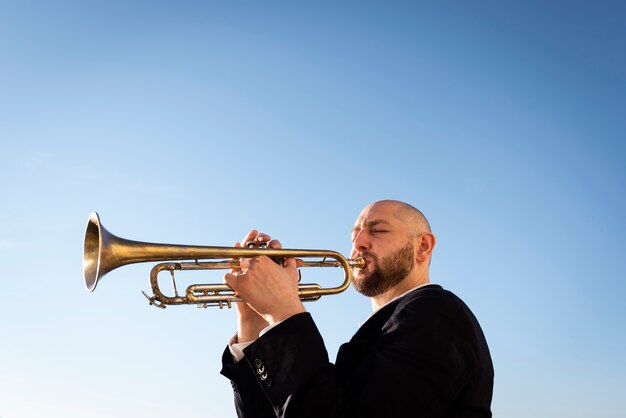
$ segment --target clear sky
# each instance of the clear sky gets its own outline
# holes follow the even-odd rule
[[[162,311],[148,306],[140,290],[148,290],[149,264],[126,266],[107,275],[92,294],[85,292],[82,276],[82,241],[88,213],[98,211],[106,228],[120,236],[141,241],[230,246],[253,227],[271,233],[288,247],[332,249],[349,254],[351,226],[364,204],[383,198],[403,199],[425,212],[438,239],[430,279],[457,293],[474,310],[487,336],[496,369],[493,415],[507,418],[622,417],[626,408],[625,197],[626,77],[626,7],[621,1],[237,2],[198,2],[36,1],[0,1],[0,259],[3,265],[0,311],[0,418],[234,416],[230,383],[219,374],[221,353],[236,327],[234,311],[175,306]],[[326,340],[331,359],[370,313],[369,301],[352,290],[307,305]],[[222,271],[182,276],[191,283],[221,283]],[[303,280],[337,281],[337,272],[306,272]]]

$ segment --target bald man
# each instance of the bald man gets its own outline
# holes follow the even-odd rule
[[[424,215],[412,206],[400,201],[386,200],[372,203],[362,210],[353,227],[351,258],[361,257],[366,260],[366,268],[354,270],[353,286],[370,299],[374,312],[349,342],[341,345],[335,364],[330,363],[322,338],[298,296],[297,260],[289,259],[281,266],[264,256],[242,261],[242,270],[225,274],[225,281],[246,303],[237,303],[238,331],[224,352],[222,374],[230,379],[234,390],[236,411],[239,417],[378,417],[490,417],[494,372],[488,347],[479,323],[466,305],[456,295],[429,281],[429,266],[436,240]],[[242,242],[266,242],[271,247],[280,249],[281,243],[253,229]]]

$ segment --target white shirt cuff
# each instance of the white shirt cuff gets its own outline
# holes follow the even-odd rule
[[[255,340],[250,341],[242,343],[238,343],[238,337],[236,333],[229,341],[228,344],[229,349],[233,358],[234,363],[238,363],[245,355],[243,351],[245,348],[252,344]],[[259,333],[259,337],[263,335],[276,326],[283,322],[283,320],[275,324],[266,327]]]

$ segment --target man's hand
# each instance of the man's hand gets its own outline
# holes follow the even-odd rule
[[[246,303],[245,308],[243,303],[237,304],[240,321],[259,324],[264,320],[266,325],[257,331],[257,335],[265,326],[274,324],[305,310],[298,296],[298,284],[297,261],[292,258],[287,258],[281,266],[268,257],[264,256],[259,256],[253,258],[240,260],[241,270],[232,272],[224,276],[225,281]],[[279,241],[271,239],[269,235],[252,230],[243,241],[243,246],[247,242],[267,242],[268,248],[283,248]],[[241,243],[235,246],[242,246]]]
[[[241,269],[234,270],[224,275],[224,281],[246,302],[236,303],[236,307],[238,315],[238,342],[241,343],[255,340],[263,329],[295,314],[306,311],[298,295],[298,283],[297,264],[295,259],[286,259],[282,267],[266,256],[262,256],[248,259],[240,259]],[[242,247],[251,242],[255,243],[255,247],[264,242],[268,248],[282,248],[281,242],[274,240],[268,235],[252,229],[240,243],[236,243],[234,247]]]

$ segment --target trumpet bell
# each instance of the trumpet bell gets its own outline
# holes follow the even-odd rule
[[[83,273],[85,286],[88,292],[94,292],[99,279],[107,272],[101,270],[100,256],[104,253],[102,252],[103,244],[103,232],[98,214],[94,212],[90,215],[86,229],[84,242],[83,255]]]

